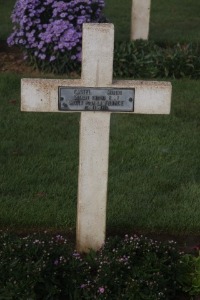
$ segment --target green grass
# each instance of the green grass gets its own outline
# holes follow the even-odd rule
[[[200,7],[200,1],[194,0],[152,0],[150,27],[150,34],[149,39],[157,41],[166,41],[175,43],[179,41],[195,42],[199,42],[200,38],[200,13],[199,15]],[[116,34],[116,40],[129,40],[130,34],[131,10],[131,6],[132,0],[105,0],[106,5],[105,12],[110,21],[115,24]],[[12,27],[10,16],[12,10],[16,1],[14,0],[0,0],[0,40],[7,38],[11,31]]]
[[[111,123],[109,176],[107,218],[107,230],[130,230],[150,232],[158,232],[182,234],[198,234],[200,227],[199,209],[200,201],[200,156],[199,152],[200,146],[200,81],[184,80],[173,80],[173,87],[172,111],[170,116],[112,115]],[[1,167],[0,178],[0,227],[29,230],[46,228],[74,230],[76,221],[78,162],[79,124],[79,114],[20,113],[20,79],[17,75],[5,74],[0,74],[0,163]],[[200,2],[193,0],[152,0],[150,31],[150,39],[167,43],[188,42],[195,42],[200,40],[200,33],[199,29],[200,21]],[[116,40],[128,40],[130,35],[130,18],[131,0],[107,0],[105,13],[115,25],[116,31]],[[15,0],[0,1],[0,39],[6,39],[12,29],[9,17]]]
[[[190,42],[192,41],[199,42],[200,38],[200,13],[200,1],[192,0],[151,0],[152,5],[151,8],[150,31],[149,37],[151,40],[177,43],[176,42],[185,41]],[[105,12],[111,22],[115,23],[116,33],[116,39],[121,41],[122,40],[129,40],[130,35],[130,31],[131,9],[132,0],[106,0],[106,7]]]
[[[200,227],[199,209],[200,201],[200,157],[199,153],[200,145],[200,81],[172,81],[173,87],[172,112],[170,116],[120,115],[112,115],[111,124],[108,203],[107,216],[107,229],[139,230],[181,234],[188,233],[198,234]],[[0,162],[1,166],[0,179],[0,227],[7,227],[16,229],[45,228],[74,229],[76,220],[78,160],[79,126],[79,114],[22,113],[19,106],[20,98],[20,78],[14,75],[1,74],[0,81],[0,134],[1,138],[0,151]]]
[[[200,178],[200,157],[199,153],[200,145],[200,137],[199,133],[200,125],[200,105],[199,101],[200,95],[199,91],[200,85],[200,81],[183,81],[173,81],[172,111],[170,116],[130,116],[113,116],[111,135],[111,160],[109,194],[108,209],[110,213],[108,221],[110,225],[116,226],[118,222],[122,228],[131,228],[153,230],[164,232],[194,232],[198,233],[200,227],[199,212],[198,208],[200,204],[200,188],[199,184]],[[119,162],[114,164],[112,169],[112,161]]]
[[[0,0],[0,40],[6,40],[10,33],[11,33],[12,29],[12,25],[10,17],[12,11],[15,3],[17,1],[13,0],[9,0],[3,1],[5,0]]]
[[[0,225],[17,225],[17,224],[29,226],[35,225],[47,225],[50,220],[49,226],[71,224],[73,218],[71,214],[75,214],[77,177],[78,137],[78,115],[69,115],[69,117],[53,114],[25,114],[20,112],[19,107],[19,100],[20,80],[15,76],[2,75],[1,78],[1,128],[1,181],[1,208]],[[17,101],[17,104],[13,104],[12,101]]]
[[[199,42],[200,38],[200,13],[200,1],[192,0],[152,0],[152,16],[150,24],[150,39],[157,40],[173,42]]]
[[[129,40],[130,37],[131,7],[132,0],[124,0],[122,4],[122,0],[106,0],[105,3],[106,3],[105,10],[105,14],[108,18],[109,22],[114,23],[115,29],[115,40],[119,41],[128,40]]]

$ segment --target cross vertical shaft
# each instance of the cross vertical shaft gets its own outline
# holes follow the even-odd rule
[[[106,217],[107,188],[108,174],[109,141],[110,123],[110,112],[81,112],[80,131],[79,158],[78,202],[77,215],[77,232],[76,236],[77,242],[77,250],[81,252],[86,252],[90,249],[97,250],[103,245],[105,239]],[[114,36],[114,26],[110,24],[84,24],[83,31],[82,78],[82,82],[85,87],[104,87],[112,84],[113,62]]]

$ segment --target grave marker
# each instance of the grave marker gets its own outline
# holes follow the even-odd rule
[[[113,65],[114,35],[114,26],[111,24],[83,24],[83,31],[82,75],[80,80],[46,79],[22,79],[21,86],[21,110],[24,111],[69,113],[81,111],[79,157],[78,199],[77,218],[77,250],[81,252],[86,252],[90,249],[97,250],[102,246],[105,240],[108,167],[109,143],[110,119],[111,113],[169,114],[170,113],[171,91],[171,84],[166,82],[124,81],[112,81]]]
[[[132,0],[132,6],[131,25],[131,40],[135,40],[140,39],[147,40],[148,38],[149,32],[150,12],[151,0]]]

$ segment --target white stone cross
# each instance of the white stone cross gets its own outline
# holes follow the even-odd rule
[[[21,86],[21,111],[48,112],[60,112],[64,113],[80,111],[79,107],[84,103],[86,104],[81,113],[80,130],[78,194],[77,223],[77,250],[81,252],[86,252],[90,249],[97,250],[103,245],[105,238],[108,170],[110,115],[118,105],[119,113],[125,109],[129,102],[132,106],[127,113],[156,114],[170,114],[171,90],[171,84],[166,82],[124,81],[112,81],[113,65],[114,31],[114,26],[111,24],[84,24],[83,31],[82,75],[80,80],[46,79],[22,79]],[[60,110],[58,103],[60,98],[60,103],[66,100],[64,107],[70,106],[76,110]],[[130,92],[135,93],[135,99],[130,98],[128,93],[128,102],[125,103],[126,88]],[[97,105],[95,109],[101,109],[98,111],[86,111],[86,109],[92,110],[91,105],[94,105],[94,100]],[[101,111],[104,110],[107,104],[106,111]],[[69,94],[72,90],[72,95]],[[101,90],[100,94],[97,93]]]
[[[131,26],[131,40],[135,40],[139,39],[148,40],[149,30],[150,14],[151,0],[132,0],[132,7]]]

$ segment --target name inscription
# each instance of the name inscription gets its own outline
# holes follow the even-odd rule
[[[59,87],[58,92],[58,106],[59,110],[64,111],[98,111],[125,112],[134,111],[134,107],[135,89],[103,88],[84,88],[76,87],[72,88],[64,87]]]

